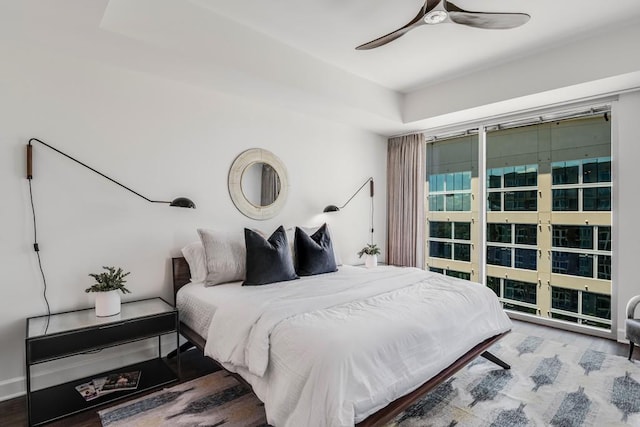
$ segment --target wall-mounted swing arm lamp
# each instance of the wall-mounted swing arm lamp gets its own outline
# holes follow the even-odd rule
[[[325,213],[330,212],[334,212],[338,211],[344,208],[369,182],[370,186],[370,197],[373,198],[374,194],[374,182],[372,177],[369,177],[362,185],[343,205],[339,207],[335,205],[329,205],[324,208],[323,212]]]
[[[27,179],[31,180],[33,177],[33,163],[32,156],[33,142],[37,142],[86,168],[108,180],[151,203],[158,203],[169,204],[169,206],[188,208],[196,208],[195,203],[191,200],[185,197],[179,197],[171,201],[166,201],[152,200],[111,178],[91,167],[67,154],[44,142],[36,138],[31,138],[28,143],[27,148]]]
[[[371,213],[370,224],[371,244],[373,244],[374,231],[373,222],[373,218],[374,214],[373,210],[374,184],[373,178],[369,177],[356,191],[343,205],[339,207],[335,205],[329,205],[324,208],[323,213],[336,212],[345,207],[369,182],[370,195],[371,201]]]

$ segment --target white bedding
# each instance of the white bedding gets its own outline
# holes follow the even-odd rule
[[[243,287],[238,283],[205,288],[196,284],[186,285],[178,294],[177,301],[182,320],[200,334],[207,329],[205,353],[246,379],[263,402],[269,423],[278,427],[321,426],[351,426],[421,385],[483,340],[509,330],[511,323],[491,290],[478,284],[412,268],[379,267],[374,269],[344,266],[337,272],[263,286]],[[189,311],[202,314],[189,315]]]

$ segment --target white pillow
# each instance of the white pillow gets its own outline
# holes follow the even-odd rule
[[[207,274],[204,282],[206,286],[211,286],[223,283],[245,280],[246,272],[246,251],[243,230],[236,232],[226,232],[217,230],[197,229],[204,250]]]
[[[202,244],[199,240],[191,243],[184,247],[181,251],[189,266],[191,279],[192,282],[202,282],[206,279],[207,271],[205,255],[204,249]]]
[[[342,264],[341,258],[337,247],[335,238],[331,231],[329,224],[327,224],[327,230],[331,239],[332,244],[335,258],[336,266],[341,266]],[[294,266],[295,264],[296,255],[294,248],[295,227],[291,227],[286,229],[287,238],[289,243],[294,262]],[[311,235],[315,233],[323,224],[320,225],[309,227],[302,226],[300,227],[306,234]]]

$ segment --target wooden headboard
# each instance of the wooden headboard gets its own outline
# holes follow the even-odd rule
[[[172,259],[172,270],[173,278],[174,298],[180,288],[186,284],[190,282],[190,271],[189,266],[184,257],[177,257]]]
[[[173,289],[174,287],[174,302],[179,289],[186,284],[190,282],[190,271],[189,266],[184,257],[172,258]],[[203,337],[199,336],[195,331],[180,321],[180,334],[185,337],[188,341],[180,346],[180,351],[183,351],[193,345],[202,350],[204,349],[206,341]]]

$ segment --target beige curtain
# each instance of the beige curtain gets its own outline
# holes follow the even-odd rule
[[[424,267],[424,196],[425,174],[425,138],[423,134],[415,134],[388,139],[387,166],[387,210],[388,214],[387,235],[387,262],[392,265]]]

